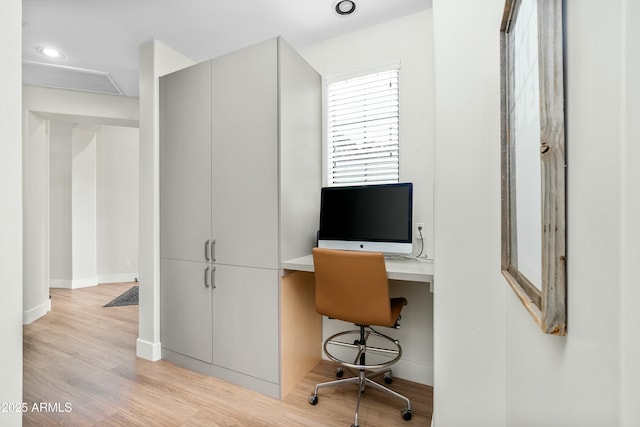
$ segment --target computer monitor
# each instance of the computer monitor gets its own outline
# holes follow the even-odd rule
[[[412,183],[387,184],[355,186],[325,187],[321,189],[320,225],[318,236],[318,247],[323,248],[391,253],[412,253],[412,222],[413,188]]]

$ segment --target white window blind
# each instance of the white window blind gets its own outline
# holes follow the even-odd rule
[[[398,128],[399,118],[398,69],[392,69],[332,83],[327,87],[327,116],[328,132],[327,145],[328,159],[327,167],[328,186],[347,185],[376,184],[399,182],[399,151]]]

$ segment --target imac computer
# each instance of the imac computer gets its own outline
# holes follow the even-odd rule
[[[412,254],[412,226],[413,188],[412,183],[330,187],[321,188],[320,222],[318,236],[318,247],[323,248],[405,254]]]

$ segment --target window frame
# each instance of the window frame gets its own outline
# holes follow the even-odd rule
[[[343,184],[329,184],[329,165],[328,163],[329,151],[329,108],[328,91],[329,85],[340,81],[362,77],[376,73],[394,70],[398,72],[398,101],[400,104],[400,85],[401,63],[399,59],[397,59],[374,66],[359,69],[347,72],[324,76],[322,82],[323,87],[322,94],[322,150],[321,154],[322,158],[322,186],[338,186]],[[398,112],[398,149],[400,152],[400,112]],[[395,182],[400,182],[401,169],[400,154],[398,157],[398,180]],[[376,181],[368,183],[362,183],[344,184],[345,185],[371,185],[381,183]]]

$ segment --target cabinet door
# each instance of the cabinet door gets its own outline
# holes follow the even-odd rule
[[[160,250],[162,258],[198,261],[205,261],[205,243],[211,236],[211,63],[210,60],[160,78]]]
[[[212,296],[211,287],[206,287],[205,279],[209,285],[211,265],[206,263],[161,259],[160,263],[161,273],[160,299],[161,309],[161,339],[162,347],[181,354],[206,362],[212,363]]]
[[[271,268],[278,268],[278,107],[277,84],[277,58],[276,39],[213,59],[212,67],[213,89],[213,236],[216,240],[216,263]]]
[[[215,273],[215,289],[213,289],[213,305],[214,309],[213,322],[213,364],[278,384],[278,354],[279,344],[278,321],[278,270],[217,265]]]

